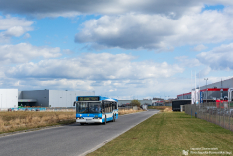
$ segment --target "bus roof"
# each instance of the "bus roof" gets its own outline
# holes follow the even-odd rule
[[[83,98],[87,97],[85,98],[91,97],[89,98],[94,97],[98,97],[99,99],[99,101],[105,100],[108,101],[114,101],[118,102],[118,100],[113,98],[106,97],[100,96],[77,96],[76,99],[76,101],[80,101],[78,99],[81,97],[85,97]]]

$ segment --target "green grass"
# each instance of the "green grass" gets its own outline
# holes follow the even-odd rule
[[[113,155],[124,155],[129,156],[134,155],[138,156],[145,155],[182,155],[182,150],[190,150],[190,148],[218,148],[218,151],[228,151],[233,152],[233,132],[222,128],[221,127],[197,118],[192,118],[188,115],[180,112],[173,112],[171,113],[163,113],[157,114],[146,120],[120,136],[106,144],[106,145],[91,153],[87,156],[95,156],[102,155],[106,156]]]

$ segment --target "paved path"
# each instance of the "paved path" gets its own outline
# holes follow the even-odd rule
[[[99,146],[105,142],[123,133],[137,124],[143,121],[153,115],[159,112],[157,110],[150,110],[150,111],[120,116],[118,120],[114,123],[110,122],[105,125],[97,124],[84,125],[76,124],[69,125],[53,128],[30,132],[26,133],[22,133],[8,136],[0,137],[0,155],[5,156],[60,156],[71,156],[80,155],[95,148]]]

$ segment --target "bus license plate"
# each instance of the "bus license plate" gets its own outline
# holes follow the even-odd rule
[[[93,119],[91,119],[86,119],[86,121],[89,121]]]

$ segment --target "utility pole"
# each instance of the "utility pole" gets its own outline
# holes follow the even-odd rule
[[[221,98],[219,99],[223,99],[223,90],[222,87],[223,89],[222,84],[222,78],[221,81]]]
[[[200,71],[199,73],[199,100],[198,98],[199,102],[198,106],[199,104],[199,108],[200,110],[201,101],[201,97],[202,93],[200,89]]]
[[[207,87],[207,82],[208,78],[204,78],[205,81],[206,79],[206,104],[207,102],[207,98],[208,94]]]
[[[196,103],[197,98],[196,95],[197,95],[196,90],[196,70],[195,72],[195,105]]]

